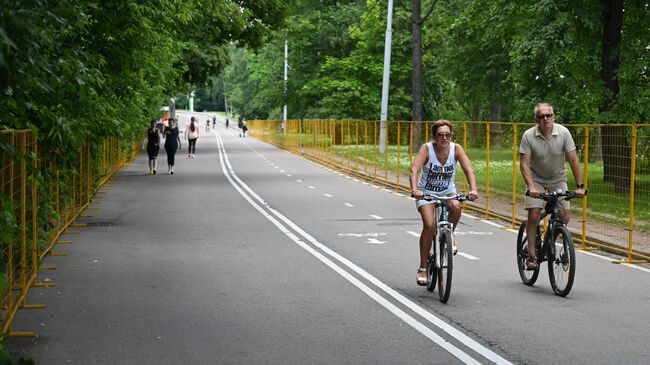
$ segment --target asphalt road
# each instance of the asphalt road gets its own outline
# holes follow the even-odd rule
[[[577,254],[577,274],[572,292],[565,299],[553,295],[545,266],[534,288],[521,284],[515,265],[515,232],[498,227],[499,223],[465,215],[457,233],[461,253],[456,257],[451,297],[447,305],[439,302],[436,294],[414,284],[418,264],[417,237],[422,225],[412,199],[334,172],[255,139],[238,137],[236,123],[227,129],[221,124],[198,137],[196,159],[186,159],[186,142],[177,156],[176,175],[167,175],[164,151],[160,156],[159,175],[148,175],[146,153],[117,174],[101,199],[96,198],[79,234],[63,236],[74,244],[56,246],[69,256],[47,258],[45,264],[56,266],[58,270],[41,272],[39,279],[57,283],[53,288],[31,288],[28,303],[47,303],[47,309],[20,311],[13,325],[16,331],[37,330],[38,338],[9,338],[9,349],[31,355],[38,364],[408,364],[420,363],[437,364],[650,364],[649,330],[650,270],[642,267],[612,264],[607,257],[582,252]],[[182,128],[190,115],[180,114]]]

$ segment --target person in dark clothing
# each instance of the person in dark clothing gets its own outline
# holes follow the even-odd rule
[[[148,160],[150,174],[156,174],[157,160],[158,152],[159,154],[160,134],[159,130],[156,126],[156,119],[151,119],[149,128],[147,132],[146,147],[148,155],[149,161]]]
[[[175,120],[172,118],[170,118],[168,127],[165,128],[164,136],[165,138],[165,144],[164,146],[167,153],[168,170],[168,174],[174,174],[173,168],[175,160],[175,155],[177,150],[181,148],[181,144],[179,135],[179,131],[175,124]]]

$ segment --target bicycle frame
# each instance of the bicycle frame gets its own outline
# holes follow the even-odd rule
[[[545,261],[550,257],[555,257],[555,252],[556,248],[554,244],[551,243],[556,226],[565,226],[565,222],[559,215],[559,210],[557,206],[558,200],[548,201],[545,205],[544,209],[540,217],[540,222],[542,222],[545,217],[550,216],[547,228],[543,235],[542,243],[542,247],[535,247],[539,255],[538,257],[538,262],[541,263]],[[548,255],[546,255],[548,249]]]

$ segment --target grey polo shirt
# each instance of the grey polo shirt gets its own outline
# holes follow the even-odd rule
[[[524,132],[519,149],[519,152],[530,156],[530,166],[534,180],[544,184],[552,184],[566,180],[565,153],[577,149],[569,131],[566,127],[554,123],[551,136],[548,140],[543,137],[537,125]]]

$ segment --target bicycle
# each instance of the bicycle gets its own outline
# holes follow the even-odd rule
[[[576,265],[575,258],[575,249],[573,239],[564,221],[558,214],[560,209],[557,205],[559,198],[564,197],[566,201],[576,198],[575,192],[558,190],[551,193],[542,193],[539,198],[547,202],[540,217],[540,223],[545,217],[550,215],[548,225],[543,237],[541,231],[539,223],[536,231],[535,250],[538,265],[548,260],[549,279],[555,295],[565,297],[570,291],[574,282]],[[540,266],[533,270],[527,269],[526,262],[529,256],[528,251],[528,239],[526,230],[527,220],[523,220],[520,226],[517,238],[517,265],[520,276],[525,285],[532,286],[538,278]]]
[[[453,248],[454,244],[453,231],[453,225],[448,219],[449,211],[445,202],[454,199],[462,202],[471,199],[466,195],[457,195],[453,196],[447,196],[425,195],[422,199],[434,201],[436,216],[438,216],[436,233],[433,239],[433,243],[427,261],[427,291],[434,292],[437,283],[438,288],[439,300],[443,303],[447,302],[450,295],[452,283],[453,261]]]

